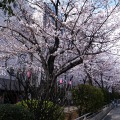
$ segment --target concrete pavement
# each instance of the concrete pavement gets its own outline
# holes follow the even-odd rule
[[[117,107],[111,110],[103,120],[120,120],[120,106]]]
[[[70,107],[65,107],[64,110],[65,113],[67,113],[72,111],[77,110],[77,107],[73,106],[68,106]]]

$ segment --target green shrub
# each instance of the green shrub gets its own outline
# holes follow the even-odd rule
[[[33,109],[37,108],[38,104],[38,100],[27,100],[23,101],[25,100],[22,101],[17,103],[16,105],[25,107],[26,108],[30,110],[35,110]]]
[[[58,105],[53,103],[54,102],[49,101],[45,101],[31,100],[25,100],[27,101],[22,101],[18,103],[17,104],[17,105],[22,106],[23,106],[28,109],[32,112],[33,112],[35,117],[36,117],[37,120],[64,120],[64,112],[63,108]]]
[[[78,107],[79,116],[80,115],[90,112],[94,112],[96,111],[102,107],[104,102],[104,97],[102,92],[101,89],[94,87],[95,86],[85,85],[82,84],[80,85],[72,91],[73,95],[73,100],[74,104]]]
[[[1,104],[0,107],[0,120],[33,120],[33,118],[34,118],[32,113],[31,113],[26,109],[23,107],[10,104]]]
[[[102,90],[104,97],[104,105],[109,104],[111,102],[111,98],[109,97],[111,97],[109,91],[106,89],[102,89]]]

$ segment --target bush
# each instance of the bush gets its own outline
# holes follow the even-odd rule
[[[104,103],[105,105],[111,103],[111,101],[115,100],[116,99],[120,99],[120,93],[119,93],[115,91],[111,91],[113,92],[111,94],[107,89],[103,88],[105,89],[102,89],[102,91],[104,95]]]
[[[104,97],[102,92],[101,89],[94,87],[95,86],[85,85],[82,84],[80,85],[76,88],[74,89],[72,93],[73,93],[73,100],[74,104],[78,107],[79,116],[80,115],[90,112],[94,112],[96,111],[102,107],[104,102]]]
[[[109,104],[111,102],[111,98],[109,97],[111,97],[109,91],[106,89],[101,89],[103,93],[104,97],[104,105]]]
[[[36,117],[37,120],[64,120],[64,112],[63,108],[58,105],[53,103],[54,102],[49,101],[45,101],[31,100],[25,100],[27,101],[22,101],[18,103],[17,104],[17,105],[22,106],[23,106],[28,109],[32,112],[33,112],[35,117]]]
[[[0,120],[33,120],[33,118],[34,118],[32,113],[31,113],[26,109],[20,106],[18,106],[10,104],[1,104],[0,107]]]
[[[25,100],[22,101],[17,103],[16,105],[24,107],[30,110],[31,111],[37,108],[38,104],[38,100],[27,100],[23,101]]]

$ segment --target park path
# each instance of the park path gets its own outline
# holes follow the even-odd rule
[[[120,120],[120,106],[117,107],[111,110],[103,120]]]

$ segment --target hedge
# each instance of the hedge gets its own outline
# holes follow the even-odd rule
[[[1,104],[0,107],[0,120],[34,120],[33,114],[23,107],[11,104]]]

